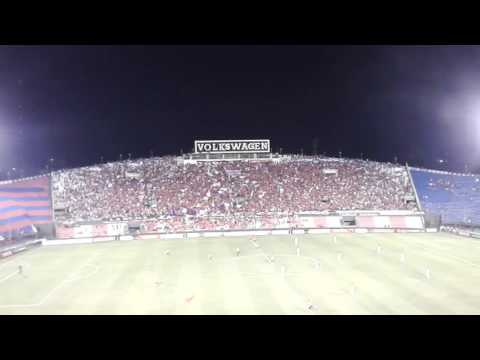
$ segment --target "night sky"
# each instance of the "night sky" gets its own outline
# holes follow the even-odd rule
[[[470,170],[480,171],[480,46],[235,46],[163,46],[0,46],[0,178],[4,178],[6,170],[15,167],[19,176],[38,174],[53,157],[55,168],[74,167],[118,159],[120,154],[134,158],[192,151],[194,139],[271,139],[273,151],[283,148],[283,153],[313,153],[315,140],[319,154],[369,158],[374,160],[407,162],[412,165],[461,171],[467,162]],[[438,164],[438,159],[448,160],[448,164]]]

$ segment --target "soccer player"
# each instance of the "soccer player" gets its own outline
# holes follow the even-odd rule
[[[300,256],[300,248],[298,247],[296,248],[297,256]]]
[[[307,309],[308,311],[312,311],[314,310],[314,306],[312,301],[310,298],[307,302]]]
[[[165,253],[165,255],[170,255],[170,250],[166,250]]]
[[[298,237],[295,237],[294,242],[295,240],[295,245],[298,249]]]
[[[18,266],[18,271],[19,275],[23,275],[23,266],[21,265]]]
[[[238,257],[240,254],[240,249],[238,248],[236,248],[236,256]]]

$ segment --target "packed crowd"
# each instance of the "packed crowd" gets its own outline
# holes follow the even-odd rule
[[[161,221],[149,222],[145,222],[143,232],[173,232],[215,230],[237,230],[260,229],[285,228],[292,228],[302,224],[293,217],[286,217],[282,218],[278,217],[251,217],[247,216],[219,217],[210,218],[200,217],[174,217]]]
[[[304,211],[343,210],[371,210],[414,209],[416,205],[405,201],[406,196],[413,196],[413,191],[404,168],[388,164],[359,160],[298,158],[276,162],[249,162],[245,161],[225,162],[203,162],[195,164],[183,164],[173,157],[164,157],[112,163],[58,172],[52,175],[52,186],[55,205],[65,209],[63,219],[68,221],[154,219],[190,215],[197,217],[233,217],[272,214],[291,214]]]

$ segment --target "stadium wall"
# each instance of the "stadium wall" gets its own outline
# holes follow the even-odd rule
[[[179,233],[143,234],[132,236],[114,236],[106,238],[85,238],[73,239],[43,240],[42,244],[47,246],[56,245],[89,244],[106,241],[118,241],[156,239],[164,240],[169,239],[195,238],[218,237],[252,236],[273,235],[288,235],[291,233],[287,230],[280,230],[273,229],[269,230],[258,231],[252,230],[241,231],[191,232]],[[436,231],[436,229],[375,229],[366,229],[358,228],[350,229],[299,229],[294,232],[296,234],[320,234],[343,233],[415,233]],[[480,239],[480,234],[477,235]]]
[[[265,235],[302,234],[306,233],[313,234],[339,232],[365,233],[370,232],[420,232],[425,231],[422,215],[398,216],[363,216],[356,216],[356,225],[352,226],[343,225],[341,216],[307,216],[291,218],[272,218],[256,220],[254,227],[231,229],[207,227],[199,228],[186,226],[182,229],[178,228],[169,229],[165,227],[165,222],[159,221],[146,221],[142,222],[143,231],[129,235],[127,223],[108,223],[67,227],[59,226],[55,242],[45,241],[50,245],[60,243],[66,244],[69,240],[80,240],[82,244],[103,241],[141,239],[150,239],[159,238],[163,239],[228,236]],[[157,229],[165,229],[160,231]]]
[[[480,239],[480,232],[466,229],[458,228],[451,226],[442,226],[440,229],[441,231],[455,234],[460,236],[469,237],[477,239]]]
[[[147,221],[141,222],[144,229],[141,233],[154,233],[158,234],[165,233],[179,233],[200,231],[205,232],[257,230],[258,231],[274,229],[282,230],[295,229],[334,229],[364,228],[369,229],[388,228],[411,229],[424,229],[422,216],[418,215],[410,216],[356,216],[356,225],[350,226],[342,224],[342,217],[338,216],[317,216],[289,218],[272,218],[258,219],[250,223],[251,226],[239,228],[229,228],[209,226],[196,226],[184,225],[177,228],[173,227],[167,228],[168,221]],[[128,234],[128,228],[125,223],[102,223],[104,224],[84,225],[80,225],[69,227],[59,225],[57,229],[57,239],[80,238],[91,238],[109,236],[116,236]]]

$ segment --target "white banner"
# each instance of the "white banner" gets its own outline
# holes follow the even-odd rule
[[[273,235],[288,235],[289,233],[289,231],[287,230],[272,230],[271,233]]]
[[[331,230],[329,229],[310,229],[309,232],[309,234],[326,234],[331,232]]]
[[[134,172],[130,172],[126,171],[125,173],[125,177],[129,178],[138,179],[136,180],[141,179],[142,175],[139,173]]]
[[[100,242],[111,241],[115,240],[115,237],[98,237],[93,239],[95,243],[96,242]]]

